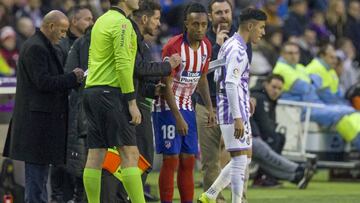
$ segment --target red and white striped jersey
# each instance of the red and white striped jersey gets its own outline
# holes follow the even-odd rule
[[[162,57],[164,61],[168,59],[172,54],[178,53],[181,57],[182,61],[180,65],[173,70],[171,75],[173,78],[172,88],[175,98],[178,109],[188,110],[193,111],[191,97],[195,90],[197,86],[199,80],[202,74],[206,74],[209,64],[211,56],[212,47],[210,41],[206,37],[202,40],[198,49],[194,50],[190,47],[186,38],[183,34],[174,37],[170,39],[168,43],[164,47],[162,53]],[[171,110],[170,109],[165,100],[164,96],[159,96],[155,101],[154,110],[158,112],[167,110]]]

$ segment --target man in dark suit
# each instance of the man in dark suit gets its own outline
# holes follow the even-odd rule
[[[64,74],[62,65],[53,46],[59,42],[65,36],[69,26],[68,18],[59,11],[51,11],[44,18],[40,29],[24,43],[20,55],[17,73],[16,102],[5,148],[4,155],[16,160],[25,161],[25,203],[43,203],[47,202],[47,194],[46,185],[49,169],[49,164],[57,165],[65,162],[67,127],[68,90],[78,86],[83,79],[84,73],[81,69],[77,68],[72,73]]]

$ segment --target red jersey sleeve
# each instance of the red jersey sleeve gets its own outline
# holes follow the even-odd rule
[[[205,37],[204,41],[206,46],[207,51],[207,55],[206,62],[204,66],[203,73],[207,73],[209,66],[210,61],[212,56],[212,46],[210,41]]]

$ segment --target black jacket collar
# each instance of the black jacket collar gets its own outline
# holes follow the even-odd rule
[[[75,34],[70,31],[70,28],[67,33],[67,37],[72,40],[74,41],[78,38]]]
[[[50,41],[40,29],[36,29],[36,33],[41,39],[48,47],[52,47],[52,45]]]
[[[125,12],[121,9],[120,8],[115,6],[111,6],[110,9],[110,10],[114,10],[119,12],[126,17],[129,17],[127,16],[126,16]]]

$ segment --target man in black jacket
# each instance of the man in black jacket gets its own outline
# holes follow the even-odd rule
[[[49,169],[49,164],[57,165],[65,163],[67,127],[68,90],[72,88],[77,87],[82,80],[84,73],[81,69],[77,68],[70,73],[64,74],[62,64],[53,46],[58,43],[65,36],[69,23],[65,15],[59,11],[51,11],[44,18],[40,29],[31,37],[25,42],[20,53],[17,76],[16,101],[12,121],[10,126],[4,153],[6,155],[13,159],[25,161],[25,203],[43,203],[47,202],[47,191],[45,186],[47,181]]]
[[[287,180],[298,185],[298,189],[305,189],[314,174],[315,166],[310,161],[306,164],[298,164],[287,159],[280,155],[285,142],[285,137],[283,134],[276,132],[276,109],[277,101],[282,92],[284,81],[282,76],[274,74],[269,76],[264,83],[258,83],[258,85],[251,89],[251,96],[256,99],[256,104],[257,104],[254,115],[251,119],[251,124],[253,136],[253,161],[260,165],[260,170],[253,183],[253,186],[260,187],[272,187],[279,186],[277,179]]]
[[[281,94],[284,81],[282,76],[276,75],[272,75],[267,78],[264,84],[259,84],[251,89],[251,97],[256,98],[256,108],[253,116],[251,120],[251,124],[253,136],[257,136],[261,137],[264,141],[268,143],[274,151],[280,155],[285,143],[285,137],[283,134],[276,132],[276,107],[278,98]]]
[[[67,16],[70,23],[69,28],[67,32],[67,36],[61,40],[59,44],[56,48],[59,50],[59,54],[62,59],[63,65],[67,57],[69,51],[75,40],[84,35],[87,28],[93,24],[93,16],[89,8],[84,6],[74,6],[68,11]],[[58,166],[56,167],[52,167],[51,172],[51,188],[52,192],[51,197],[53,203],[61,202],[66,201],[71,197],[68,196],[72,195],[71,191],[77,191],[73,194],[75,199],[81,198],[79,196],[82,190],[80,187],[82,187],[83,183],[76,179],[71,172],[65,170],[65,166]],[[83,141],[83,139],[77,140],[77,136],[73,134],[74,124],[72,117],[74,113],[72,108],[73,104],[71,102],[74,100],[70,98],[69,121],[68,127],[69,131],[68,144],[68,155],[71,156],[71,152],[81,151],[81,149],[73,149],[78,146],[75,144]],[[78,153],[73,153],[73,156],[78,156]],[[70,94],[72,95],[75,90],[72,90]],[[76,190],[72,190],[72,186],[74,186]]]
[[[86,31],[89,26],[93,25],[93,16],[91,11],[88,7],[84,6],[75,6],[71,8],[67,14],[70,24],[70,26],[67,32],[67,36],[63,39],[60,41],[59,46],[61,54],[63,58],[64,63],[68,55],[68,53],[75,40],[84,35]]]

